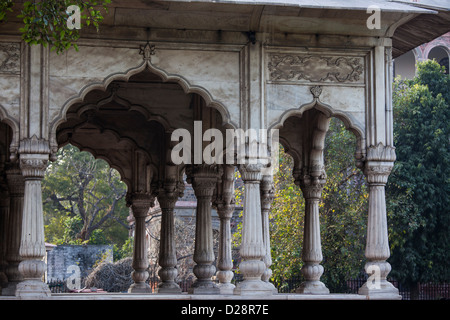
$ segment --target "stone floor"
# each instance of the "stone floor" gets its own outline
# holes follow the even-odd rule
[[[44,300],[182,300],[186,301],[191,300],[236,300],[286,300],[284,301],[293,300],[400,300],[401,296],[388,296],[384,295],[376,296],[369,296],[354,294],[338,294],[318,295],[296,294],[276,294],[267,296],[265,295],[248,295],[244,296],[236,295],[194,295],[185,293],[183,294],[141,294],[119,293],[61,293],[57,294],[53,294],[50,298]],[[21,299],[14,296],[0,296],[0,300],[19,300]]]

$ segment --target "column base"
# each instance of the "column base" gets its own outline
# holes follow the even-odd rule
[[[306,281],[302,283],[301,283],[299,287],[296,289],[296,293],[303,294],[316,294],[318,295],[329,294],[330,292],[323,282],[319,281]]]
[[[163,294],[181,294],[182,291],[178,284],[177,284],[174,282],[164,282],[159,285],[160,286],[156,289],[156,293]]]
[[[278,290],[277,289],[271,282],[267,281],[263,281],[268,287],[269,288],[273,291],[273,294],[278,294]]]
[[[2,288],[1,293],[2,296],[15,296],[17,285],[17,284],[21,282],[14,281],[12,281],[7,283],[7,286]]]
[[[28,279],[17,284],[15,294],[15,296],[25,299],[46,299],[51,297],[51,292],[48,286],[40,280],[36,279]]]
[[[234,294],[237,295],[271,295],[274,293],[273,288],[265,282],[259,279],[247,279],[237,284],[235,289],[234,290]]]
[[[220,294],[229,295],[230,295],[234,294],[234,290],[236,286],[231,283],[219,283],[218,286],[220,290]]]
[[[386,299],[401,299],[398,289],[391,283],[384,279],[378,283],[366,282],[358,291],[358,295],[365,295],[369,297],[375,298]]]
[[[210,280],[197,280],[191,287],[188,291],[189,294],[200,294],[198,295],[204,294],[211,295],[220,294],[220,288],[215,283]]]
[[[146,283],[133,283],[128,290],[128,294],[129,293],[147,294],[152,293],[152,288]]]

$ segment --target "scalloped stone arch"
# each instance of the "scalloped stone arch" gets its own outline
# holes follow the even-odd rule
[[[11,156],[14,157],[13,153],[15,154],[17,151],[19,146],[19,142],[20,130],[18,122],[11,117],[9,115],[5,108],[0,104],[0,121],[6,124],[11,128],[12,132],[12,137],[10,146]]]
[[[100,159],[106,162],[109,166],[117,171],[120,175],[120,180],[124,182],[126,185],[128,190],[130,190],[131,185],[131,181],[129,181],[120,166],[118,166],[113,163],[105,156],[97,153],[95,150],[88,147],[84,147],[76,143],[67,141],[61,144],[60,147],[63,147],[69,144],[75,147],[81,152],[87,152],[91,154],[94,158],[95,159]]]
[[[284,124],[287,119],[293,116],[301,117],[306,110],[315,109],[324,113],[328,117],[333,117],[337,118],[342,121],[347,130],[351,132],[355,135],[356,139],[356,153],[355,153],[357,162],[363,160],[365,156],[366,145],[365,140],[365,135],[364,130],[351,115],[345,112],[336,110],[329,105],[322,102],[316,97],[312,102],[304,104],[297,108],[290,109],[284,112],[280,117],[278,121],[270,125],[269,129],[278,129],[282,128]],[[286,145],[285,148],[290,146]]]
[[[112,82],[117,80],[127,82],[132,76],[144,71],[147,68],[154,74],[161,78],[161,82],[173,82],[178,84],[186,94],[194,93],[197,94],[203,98],[207,106],[216,109],[221,115],[224,127],[236,129],[237,125],[231,121],[230,115],[226,107],[220,102],[214,99],[207,89],[196,85],[191,85],[187,79],[180,75],[170,74],[161,69],[156,67],[147,59],[142,62],[139,66],[129,69],[124,72],[119,72],[113,73],[108,76],[102,81],[89,84],[83,87],[76,96],[73,96],[67,100],[61,108],[58,115],[50,124],[50,132],[51,136],[50,140],[55,143],[54,139],[56,136],[56,130],[59,125],[66,121],[66,114],[72,105],[83,102],[87,94],[94,90],[106,91],[108,87]]]

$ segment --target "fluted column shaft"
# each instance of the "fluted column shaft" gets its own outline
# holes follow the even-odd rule
[[[23,278],[18,269],[19,264],[22,260],[19,253],[21,238],[24,194],[25,182],[20,169],[18,165],[10,168],[6,171],[10,198],[9,215],[7,223],[7,234],[6,234],[8,246],[6,249],[6,259],[8,263],[6,270],[6,274],[8,278],[8,286],[2,290],[2,295],[15,295],[16,286]]]
[[[231,249],[231,227],[230,223],[233,211],[233,209],[227,208],[218,208],[217,210],[220,220],[219,241],[218,264],[217,263],[218,270],[216,274],[219,280],[219,286],[222,294],[232,294],[235,287],[231,282],[234,275],[232,270],[233,266],[232,256]]]
[[[134,282],[130,287],[128,291],[130,293],[152,293],[152,289],[146,282],[149,275],[148,270],[147,272],[149,262],[148,260],[147,249],[145,241],[146,235],[146,228],[145,221],[149,211],[150,207],[154,205],[154,196],[148,193],[132,193],[128,198],[128,203],[130,204],[135,221],[135,231],[134,240],[133,259],[132,266],[134,270],[132,273],[132,278]]]
[[[36,298],[47,297],[51,295],[50,291],[47,285],[42,282],[42,277],[46,269],[46,265],[43,260],[45,253],[44,230],[42,200],[41,181],[44,176],[45,171],[49,158],[49,154],[20,154],[20,165],[25,181],[22,224],[20,248],[19,253],[22,259],[19,265],[19,270],[24,280],[16,285],[16,296],[31,298]]]
[[[162,282],[159,284],[158,293],[181,293],[181,289],[177,283],[174,283],[178,273],[176,268],[177,264],[176,249],[174,237],[175,228],[174,225],[174,210],[175,204],[180,195],[177,190],[169,191],[165,189],[159,192],[158,197],[158,201],[160,205],[162,213],[161,222],[160,245],[159,260],[159,264],[161,268],[158,273],[159,276]]]
[[[9,190],[5,173],[4,178],[0,176],[0,294],[2,294],[2,289],[8,287],[8,278],[6,274],[6,270],[8,265],[6,257],[9,245],[8,241],[9,227],[9,215],[10,201]],[[0,164],[0,171],[4,171],[4,167]]]
[[[215,273],[216,269],[213,263],[215,259],[213,248],[212,219],[211,214],[211,204],[212,198],[218,177],[218,168],[214,165],[200,165],[191,167],[192,171],[189,174],[197,200],[196,221],[194,256],[193,258],[196,263],[193,271],[197,278],[190,290],[190,293],[199,294],[219,294],[220,291],[216,284],[212,282],[211,278]]]
[[[218,262],[217,265],[218,270],[216,275],[219,280],[219,286],[221,294],[233,294],[235,286],[230,282],[233,278],[234,274],[232,270],[233,266],[231,240],[231,227],[230,223],[234,210],[235,205],[234,192],[234,166],[228,165],[223,165],[224,170],[221,180],[218,184],[217,189],[218,189],[216,198],[214,202],[220,221],[219,240]]]
[[[270,268],[272,264],[271,250],[270,239],[270,229],[269,218],[270,208],[272,203],[274,199],[274,194],[273,175],[264,175],[260,183],[261,203],[262,224],[263,240],[266,254],[263,258],[266,268],[262,276],[262,280],[268,284],[276,293],[277,291],[275,286],[271,283],[269,281],[272,275],[272,271]]]
[[[242,259],[239,268],[244,277],[244,281],[240,282],[235,288],[234,293],[242,295],[253,294],[272,294],[273,292],[261,278],[266,269],[266,265],[262,260],[266,254],[263,238],[260,190],[260,182],[262,178],[261,170],[262,166],[259,164],[246,164],[238,166],[244,183],[244,210],[243,215],[242,238],[240,252]]]
[[[385,188],[388,178],[393,166],[393,162],[382,161],[378,162],[369,160],[366,164],[365,172],[369,186],[369,200],[367,232],[365,255],[367,260],[365,267],[366,272],[369,276],[368,280],[359,290],[359,294],[370,295],[378,295],[378,294],[398,296],[398,289],[385,279],[391,270],[391,265],[386,261],[390,255],[390,251],[388,239],[388,233],[386,209]]]
[[[300,187],[303,193],[305,200],[305,214],[304,233],[302,257],[304,264],[301,270],[305,280],[297,289],[297,293],[314,294],[328,294],[330,290],[319,280],[324,270],[320,263],[323,259],[321,245],[320,225],[319,216],[319,203],[322,191],[325,184],[325,175],[318,177],[306,175],[300,179]]]

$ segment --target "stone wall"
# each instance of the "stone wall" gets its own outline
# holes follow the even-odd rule
[[[72,276],[72,278],[77,271],[79,266],[80,278],[84,278],[92,271],[94,264],[99,262],[102,258],[107,262],[113,262],[113,249],[111,245],[58,245],[47,254],[47,281],[56,280],[65,280]]]

